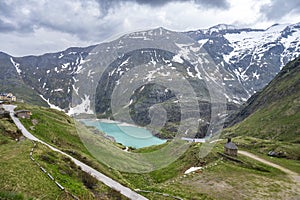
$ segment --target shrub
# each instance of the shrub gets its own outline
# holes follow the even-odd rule
[[[94,177],[88,173],[83,171],[81,173],[81,177],[82,181],[87,188],[92,189],[95,187],[98,182],[98,180]]]

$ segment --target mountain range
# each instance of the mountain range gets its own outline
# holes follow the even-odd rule
[[[124,96],[126,103],[121,106],[130,108],[130,115],[135,122],[141,125],[151,124],[151,109],[155,114],[155,105],[159,105],[165,110],[166,120],[165,128],[166,132],[171,132],[176,129],[180,120],[186,120],[190,117],[195,116],[195,110],[199,110],[200,116],[199,122],[201,126],[198,136],[204,136],[207,130],[212,112],[212,102],[213,95],[210,88],[218,88],[218,92],[224,95],[218,102],[226,101],[227,115],[236,110],[254,94],[262,89],[271,81],[287,62],[300,55],[300,23],[287,25],[275,24],[267,29],[237,28],[233,26],[221,24],[208,29],[184,32],[175,32],[160,28],[127,34],[115,40],[83,48],[73,47],[64,51],[36,56],[15,57],[2,52],[0,54],[0,89],[4,92],[14,92],[19,98],[29,102],[41,105],[45,105],[62,110],[71,115],[77,115],[82,113],[93,114],[99,117],[113,117],[112,102],[115,89],[120,88],[131,92],[128,98]],[[172,83],[175,89],[179,87],[180,92],[185,90],[178,76],[186,80],[195,93],[191,98],[187,98],[187,105],[192,105],[196,102],[200,105],[195,108],[191,106],[186,108],[187,112],[184,117],[180,112],[180,98],[176,92],[172,91]],[[188,93],[181,92],[181,96],[191,97]],[[132,72],[136,69],[140,69],[136,75]],[[141,85],[131,85],[132,81]],[[160,80],[164,80],[161,84]]]

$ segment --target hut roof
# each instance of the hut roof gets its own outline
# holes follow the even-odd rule
[[[230,149],[235,149],[233,150],[238,149],[236,145],[235,143],[234,145],[234,143],[230,141],[231,142],[227,142],[225,145],[224,144],[225,148]]]
[[[26,113],[31,111],[29,110],[19,110],[14,113],[24,113],[25,112]]]

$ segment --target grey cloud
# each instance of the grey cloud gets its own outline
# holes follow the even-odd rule
[[[9,32],[15,30],[15,27],[11,24],[7,23],[0,19],[0,32]]]
[[[134,2],[143,5],[148,5],[154,7],[166,5],[166,4],[174,2],[187,2],[194,3],[198,5],[205,6],[212,8],[226,9],[229,8],[229,4],[228,4],[227,0],[113,0],[109,1],[103,0],[98,0],[102,8],[107,9],[125,2]]]
[[[10,5],[8,4],[4,1],[0,1],[0,9],[1,15],[5,16],[9,16],[11,14],[10,9]]]
[[[17,28],[12,24],[7,22],[6,23],[4,19],[1,18],[5,18],[3,17],[10,19],[8,18],[12,18],[11,17],[12,12],[9,12],[10,8],[9,9],[9,5],[7,5],[4,1],[0,1],[0,14],[1,12],[0,17],[0,32],[7,32],[15,30]]]
[[[59,0],[55,1],[56,0],[42,2],[36,1],[24,1],[20,0],[18,1],[7,2],[5,1],[0,1],[0,32],[4,33],[12,31],[24,34],[32,32],[38,28],[43,28],[50,29],[55,31],[69,33],[75,35],[77,34],[79,37],[86,33],[89,28],[93,26],[93,22],[91,20],[88,15],[81,11],[85,9],[85,5],[87,1],[81,1],[80,7],[80,13],[75,13],[72,7],[72,1],[64,1],[62,4]]]
[[[0,32],[6,32],[13,31],[25,33],[32,32],[34,23],[32,19],[26,18],[23,17],[20,13],[20,9],[22,8],[22,4],[18,4],[18,2],[5,3],[7,2],[5,1],[1,1],[0,4]]]
[[[227,0],[197,0],[195,1],[198,5],[199,4],[206,6],[219,8],[226,9],[230,8],[229,7],[229,4]]]
[[[34,31],[34,29],[41,28],[45,28],[61,32],[69,33],[77,36],[82,39],[88,39],[84,37],[95,35],[95,37],[99,37],[99,35],[107,35],[107,32],[112,32],[120,22],[120,20],[112,19],[107,19],[110,11],[117,12],[126,2],[130,2],[151,7],[156,7],[165,5],[174,2],[189,2],[197,5],[214,9],[224,9],[228,8],[228,4],[227,0],[113,0],[109,1],[105,0],[87,0],[71,1],[62,1],[58,0],[46,1],[28,1],[17,0],[13,1],[0,1],[0,32],[7,32],[12,31],[22,33],[29,33]],[[89,3],[93,3],[94,8],[100,12],[99,17],[94,17],[86,13],[90,13],[86,9]],[[93,33],[88,33],[93,27],[98,30],[98,36]],[[76,3],[79,4],[79,12],[71,6]]]
[[[276,0],[272,1],[268,4],[263,5],[260,10],[261,14],[265,16],[268,20],[276,20],[280,19],[286,15],[290,13],[299,13],[300,11],[300,1],[296,0]]]
[[[162,5],[173,2],[191,2],[202,6],[206,6],[212,8],[218,8],[225,9],[229,7],[229,5],[227,1],[225,0],[156,0],[152,1],[142,0],[136,0],[137,2],[137,3],[153,5]]]

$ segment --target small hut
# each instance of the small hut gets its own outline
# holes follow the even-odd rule
[[[29,119],[32,114],[29,110],[19,110],[15,112],[15,115],[19,118],[25,118]]]
[[[224,146],[224,153],[230,156],[237,156],[238,149],[236,145],[236,143],[235,145],[232,141],[231,143],[231,138],[228,138],[228,140],[226,144]]]

